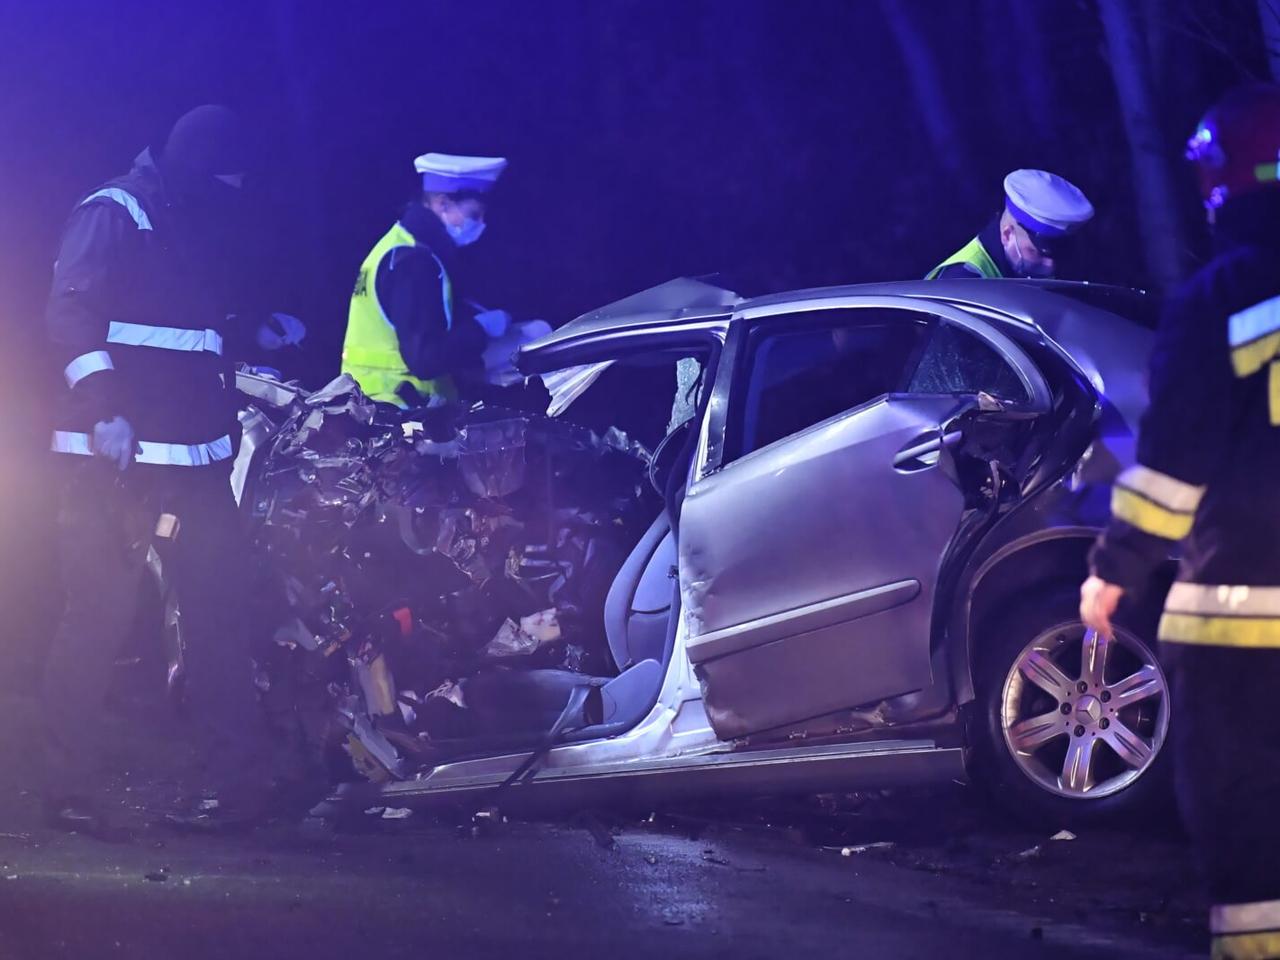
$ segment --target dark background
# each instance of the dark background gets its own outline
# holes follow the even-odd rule
[[[358,264],[416,188],[411,159],[426,150],[510,157],[483,243],[469,249],[465,277],[476,300],[556,324],[594,306],[681,274],[721,273],[741,293],[852,281],[918,277],[970,237],[1001,206],[1000,178],[1015,166],[1047,166],[1080,184],[1099,212],[1069,272],[1095,280],[1150,285],[1139,232],[1127,133],[1096,1],[1072,0],[420,0],[416,2],[0,2],[0,338],[5,374],[0,389],[0,528],[10,630],[39,642],[48,581],[48,485],[42,475],[46,398],[58,382],[41,353],[43,301],[60,229],[77,197],[119,172],[180,113],[201,102],[224,101],[247,116],[261,146],[254,195],[265,301],[306,319],[312,335],[285,370],[316,385],[336,372],[348,295]],[[1149,61],[1160,140],[1175,171],[1185,267],[1204,254],[1205,240],[1190,174],[1174,164],[1182,143],[1211,99],[1242,77],[1267,73],[1256,4],[1242,0],[1131,0]]]

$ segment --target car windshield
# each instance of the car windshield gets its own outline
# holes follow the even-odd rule
[[[552,396],[548,415],[602,433],[611,429],[618,429],[650,451],[672,430],[693,416],[705,393],[706,354],[694,355],[687,351],[648,354],[566,368],[542,375],[543,382]]]

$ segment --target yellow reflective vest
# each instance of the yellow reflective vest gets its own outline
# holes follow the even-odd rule
[[[396,248],[417,246],[415,237],[398,221],[376,244],[362,263],[350,303],[348,324],[344,340],[341,371],[351,375],[370,398],[404,407],[409,405],[397,391],[406,382],[425,398],[437,394],[453,399],[457,392],[450,377],[427,380],[413,376],[403,358],[397,332],[377,298],[376,281],[378,268],[384,257]],[[435,254],[431,253],[439,268],[446,324],[452,328],[454,309],[452,284],[444,265]]]
[[[946,267],[956,264],[961,264],[973,267],[983,278],[1002,278],[1003,274],[978,237],[974,237],[957,252],[934,268],[924,279],[934,280]]]

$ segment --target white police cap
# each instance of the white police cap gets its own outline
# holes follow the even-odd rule
[[[1063,236],[1074,231],[1093,217],[1094,208],[1082,192],[1073,184],[1061,177],[1043,170],[1019,169],[1008,174],[1004,181],[1007,208],[1012,216],[1028,230],[1047,237]]]
[[[465,191],[484,193],[491,189],[507,166],[506,158],[465,156],[430,153],[415,158],[415,170],[423,177],[423,190],[430,192],[450,193]]]

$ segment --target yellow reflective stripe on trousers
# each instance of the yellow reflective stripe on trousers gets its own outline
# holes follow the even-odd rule
[[[1194,513],[1170,510],[1125,487],[1117,486],[1113,489],[1111,506],[1113,516],[1130,524],[1148,534],[1166,539],[1179,541],[1190,535],[1194,522]]]
[[[1251,933],[1216,935],[1212,938],[1211,960],[1278,960],[1280,956],[1280,931],[1262,931]]]
[[[1269,649],[1280,648],[1280,618],[1254,617],[1222,617],[1166,612],[1159,623],[1159,638],[1162,642],[1248,649]]]
[[[1169,592],[1159,630],[1159,638],[1164,642],[1227,647],[1265,649],[1280,647],[1280,587],[1266,586],[1201,584],[1176,582]]]

